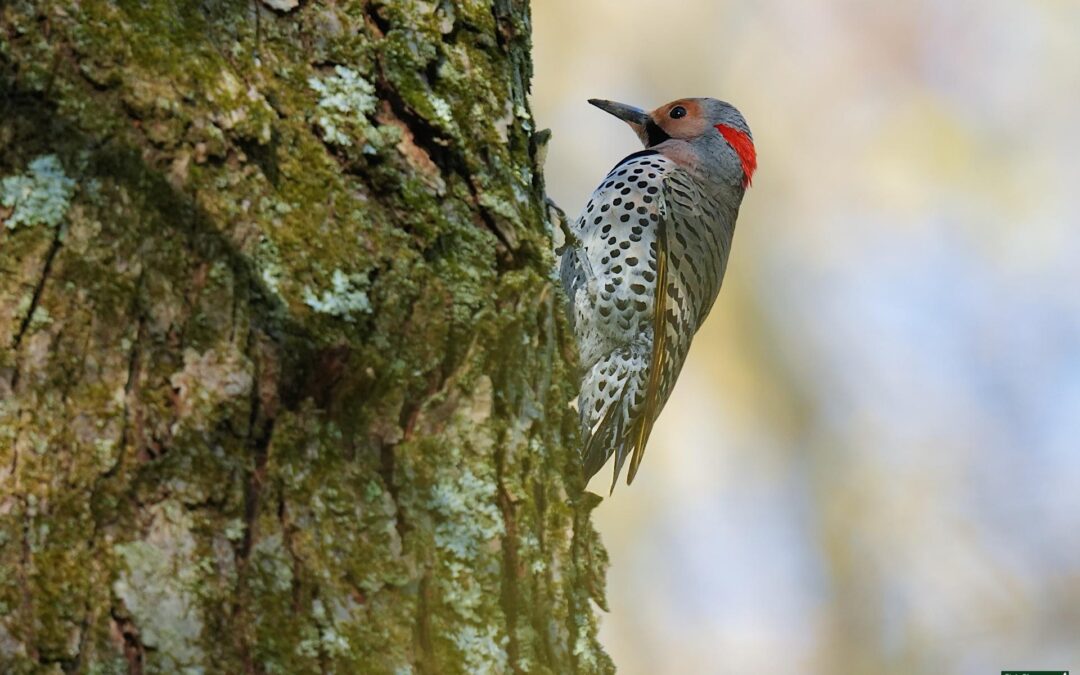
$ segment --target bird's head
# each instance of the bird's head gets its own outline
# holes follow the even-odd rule
[[[723,173],[736,173],[744,188],[749,186],[757,165],[755,148],[750,130],[742,114],[731,104],[712,98],[683,98],[663,105],[651,111],[645,111],[633,106],[601,99],[590,99],[589,103],[627,122],[646,147],[663,153],[681,164],[699,166],[703,164],[709,169]]]

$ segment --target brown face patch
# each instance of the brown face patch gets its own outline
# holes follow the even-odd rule
[[[671,137],[681,139],[689,139],[697,137],[711,129],[704,115],[701,105],[695,99],[680,99],[658,107],[649,113],[650,117]],[[679,108],[685,109],[686,113],[683,117],[672,117],[672,112]]]

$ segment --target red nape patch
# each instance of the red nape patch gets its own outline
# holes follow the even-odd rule
[[[756,151],[753,142],[747,134],[730,126],[719,124],[714,127],[719,131],[739,156],[744,174],[743,183],[743,188],[750,187],[757,164],[756,159]]]

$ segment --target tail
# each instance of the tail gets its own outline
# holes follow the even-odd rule
[[[631,484],[640,465],[654,421],[664,406],[670,386],[681,367],[682,357],[673,362],[669,355],[668,322],[676,317],[668,308],[667,301],[670,294],[679,292],[668,284],[667,243],[664,224],[661,220],[656,241],[656,293],[653,310],[651,334],[647,331],[629,346],[612,352],[593,366],[583,382],[579,403],[587,440],[583,460],[587,480],[595,474],[612,454],[617,455],[611,488],[612,494],[626,458],[632,456],[626,484]],[[671,376],[667,387],[662,389],[666,373]]]
[[[584,436],[586,440],[582,458],[586,481],[598,472],[614,453],[615,460],[611,489],[613,491],[626,459],[632,455],[639,456],[647,441],[653,415],[646,415],[646,388],[648,381],[647,371],[650,355],[647,345],[639,344],[612,352],[595,364],[584,377],[579,398],[579,407]]]

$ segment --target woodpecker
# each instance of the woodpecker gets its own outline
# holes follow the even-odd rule
[[[627,485],[634,481],[654,422],[669,397],[694,336],[708,314],[718,294],[726,267],[739,208],[756,168],[756,152],[751,132],[742,114],[733,105],[711,98],[687,98],[673,101],[648,112],[629,105],[591,98],[588,102],[628,123],[645,147],[619,161],[595,190],[560,250],[560,279],[569,300],[568,312],[579,350],[583,374],[578,399],[583,438],[582,462],[587,481],[615,454],[612,493],[628,457]]]

